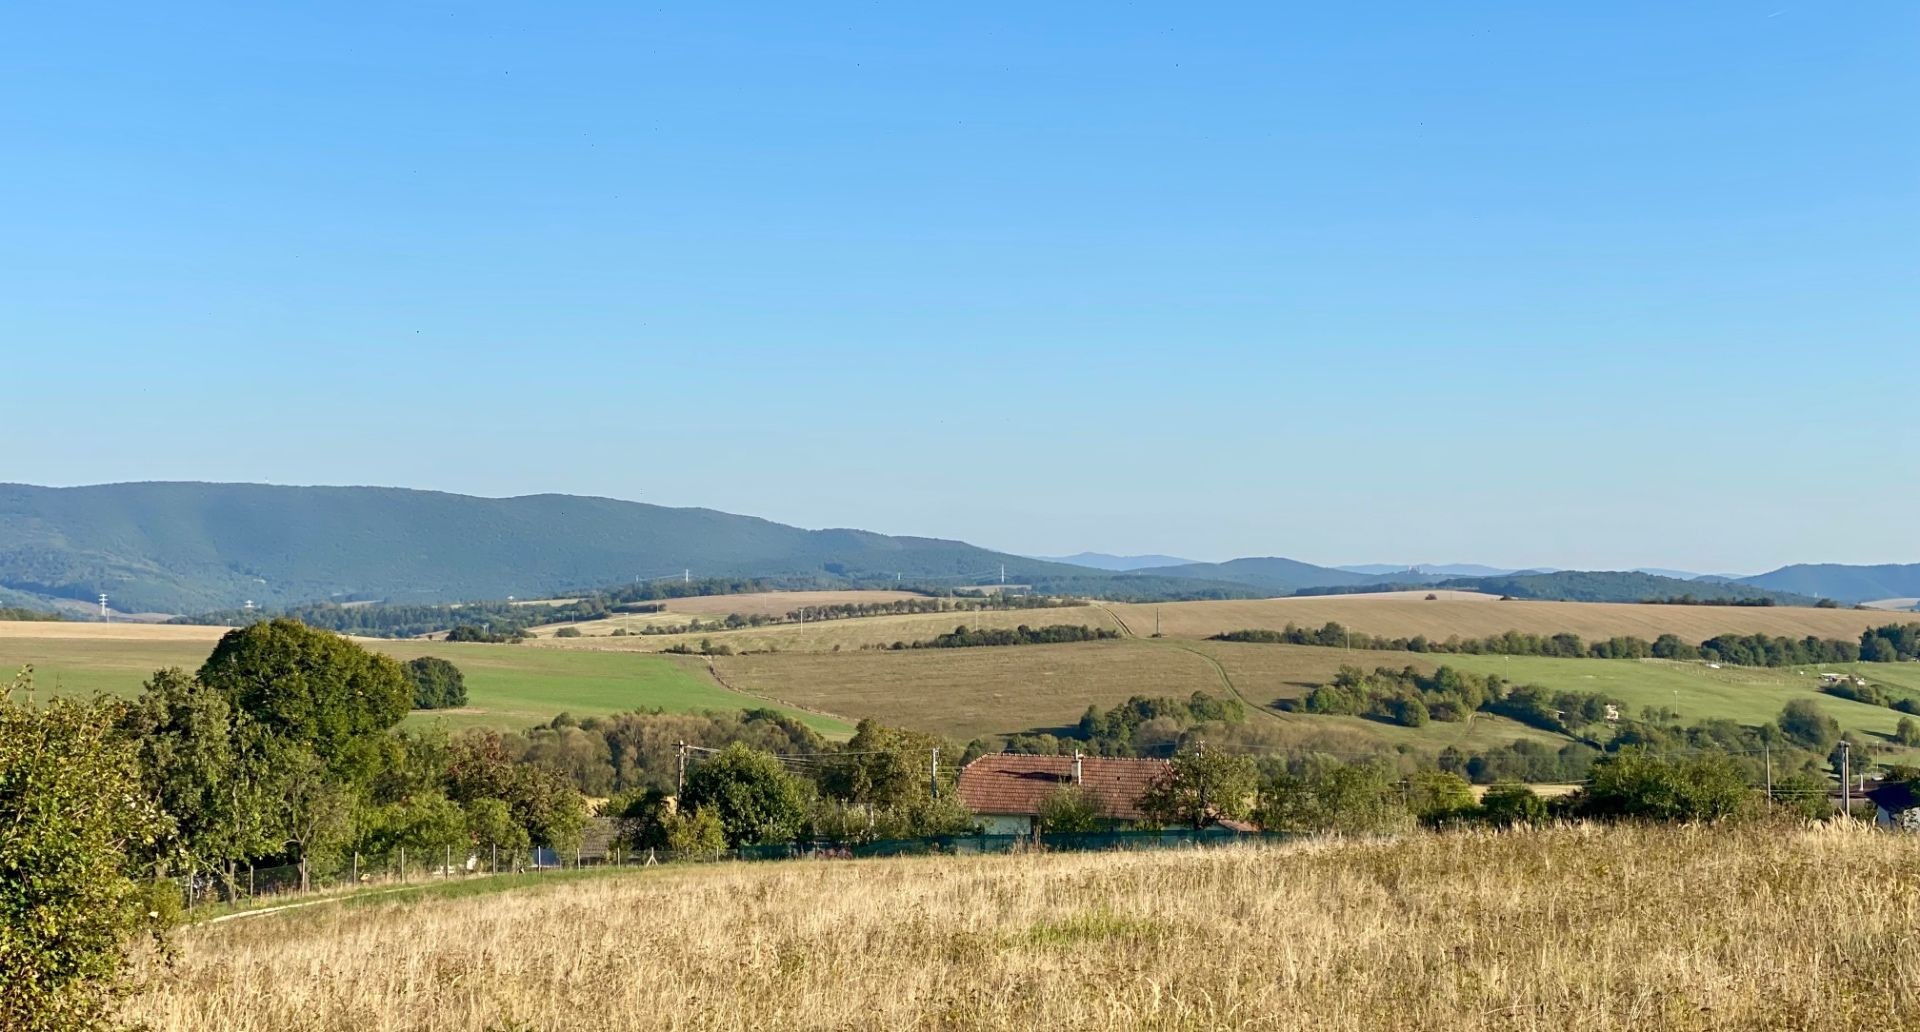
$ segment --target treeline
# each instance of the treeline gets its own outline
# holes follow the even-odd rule
[[[1779,604],[1773,596],[1747,597],[1712,597],[1702,598],[1690,593],[1685,593],[1677,596],[1649,597],[1638,600],[1643,604],[1693,606],[1762,607],[1773,607]]]
[[[699,853],[735,847],[803,841],[832,844],[971,833],[979,828],[976,818],[961,804],[953,787],[955,766],[946,763],[936,773],[933,756],[945,743],[930,735],[862,721],[844,748],[823,747],[814,736],[796,753],[776,752],[738,739],[722,747],[703,746],[689,751],[684,790],[670,799],[671,784],[638,786],[615,795],[605,810],[616,822],[616,842],[627,848]],[[749,714],[741,726],[770,723],[765,714]]]
[[[415,637],[463,627],[492,637],[459,639],[505,641],[524,636],[517,633],[540,624],[603,619],[617,612],[656,612],[661,607],[623,608],[600,596],[558,605],[520,604],[504,601],[483,601],[446,604],[369,603],[359,604],[318,603],[268,611],[236,609],[176,618],[170,623],[204,625],[243,625],[275,617],[293,619],[313,628],[364,637]]]
[[[1238,699],[1220,698],[1197,691],[1187,698],[1134,696],[1107,710],[1091,705],[1071,729],[1010,735],[1003,751],[1026,754],[1055,755],[1080,751],[1092,755],[1122,757],[1171,756],[1191,733],[1203,728],[1237,725],[1246,721],[1246,708]],[[982,741],[969,745],[969,756],[988,750]]]
[[[1353,666],[1343,666],[1332,682],[1315,687],[1299,700],[1283,700],[1283,707],[1309,713],[1373,717],[1409,727],[1423,726],[1430,721],[1458,722],[1479,711],[1505,716],[1540,729],[1574,736],[1590,725],[1618,716],[1622,703],[1595,693],[1555,691],[1536,685],[1515,685],[1496,675],[1482,676],[1443,666],[1429,675],[1409,666],[1399,671],[1381,667],[1370,673]]]
[[[0,607],[0,621],[58,622],[66,620],[65,616],[59,612],[37,610],[21,607]]]
[[[1864,631],[1858,642],[1809,635],[1798,639],[1758,634],[1717,636],[1693,645],[1670,633],[1649,642],[1636,636],[1618,636],[1602,641],[1584,642],[1579,635],[1566,632],[1544,635],[1513,631],[1481,638],[1382,637],[1353,631],[1334,621],[1316,629],[1304,629],[1290,623],[1283,630],[1253,629],[1230,631],[1212,636],[1211,640],[1443,654],[1508,655],[1572,658],[1702,660],[1732,665],[1775,667],[1863,661],[1890,662],[1920,658],[1920,624],[1892,624]]]
[[[1426,770],[1399,776],[1380,763],[1345,763],[1317,758],[1285,762],[1260,762],[1251,757],[1200,749],[1184,751],[1173,758],[1168,771],[1139,802],[1152,823],[1198,827],[1229,820],[1249,820],[1267,831],[1305,833],[1390,834],[1418,827],[1537,824],[1556,819],[1706,821],[1752,818],[1783,810],[1804,817],[1827,817],[1826,780],[1799,773],[1774,779],[1772,796],[1731,756],[1720,752],[1677,757],[1634,746],[1591,761],[1582,787],[1567,795],[1546,800],[1518,781],[1502,780],[1477,798],[1466,778],[1456,771]]]
[[[1473,753],[1450,745],[1439,754],[1439,767],[1482,784],[1511,779],[1537,783],[1586,781],[1596,761],[1628,749],[1664,754],[1724,756],[1752,782],[1761,784],[1771,771],[1778,784],[1786,779],[1820,777],[1823,765],[1838,770],[1838,745],[1846,740],[1857,770],[1884,746],[1870,737],[1842,732],[1837,722],[1809,700],[1794,700],[1773,721],[1753,728],[1727,719],[1709,719],[1682,726],[1671,709],[1645,708],[1636,720],[1622,715],[1604,743],[1588,738],[1559,746],[1523,739]],[[1920,743],[1920,724],[1913,724],[1904,733]],[[1907,739],[1896,733],[1895,744],[1908,745]]]
[[[1011,629],[970,628],[960,624],[954,631],[929,639],[912,642],[897,641],[888,646],[862,646],[867,649],[884,649],[894,651],[914,649],[955,648],[1067,643],[1116,639],[1120,637],[1119,631],[1076,625],[1050,625],[1035,629],[1023,624]]]
[[[611,636],[639,635],[658,636],[734,630],[785,624],[892,615],[920,615],[953,612],[996,611],[1066,608],[1088,605],[1084,600],[1031,595],[996,595],[989,596],[924,597],[872,602],[846,603],[799,607],[781,615],[757,613],[749,614],[734,613],[711,619],[694,618],[683,624],[649,624],[635,629],[615,628]]]

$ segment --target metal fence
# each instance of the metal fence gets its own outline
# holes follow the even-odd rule
[[[593,851],[557,852],[549,848],[461,853],[455,850],[399,851],[381,856],[351,854],[334,863],[310,865],[303,890],[300,866],[238,867],[231,872],[207,872],[172,879],[188,908],[273,901],[279,898],[361,887],[441,884],[467,878],[611,867],[640,867],[679,862],[752,861],[871,858],[879,857],[1173,849],[1286,840],[1289,835],[1212,827],[1200,830],[1116,831],[1035,836],[986,834],[885,840],[858,843],[802,842],[698,853],[610,848]]]

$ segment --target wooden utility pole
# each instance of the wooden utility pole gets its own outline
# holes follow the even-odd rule
[[[938,799],[940,794],[939,777],[939,749],[936,745],[931,751],[930,790],[933,798]]]
[[[1770,743],[1762,745],[1765,751],[1766,771],[1766,792],[1770,809],[1774,801],[1773,782],[1773,769],[1771,764]]]
[[[1840,742],[1840,775],[1843,817],[1851,819],[1851,807],[1852,789],[1850,765],[1850,743],[1844,739]]]
[[[677,744],[677,763],[676,800],[683,793],[687,762],[687,743],[681,739]]]

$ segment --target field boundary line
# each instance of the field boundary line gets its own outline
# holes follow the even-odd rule
[[[1126,622],[1106,604],[1102,603],[1093,604],[1116,624],[1122,635],[1127,638],[1133,638],[1138,637]]]
[[[718,669],[714,655],[703,656],[710,675],[719,686],[729,691],[798,711],[804,712],[854,725],[858,724],[859,720],[844,715],[797,704],[784,699],[739,687],[727,680]]]
[[[1256,704],[1245,696],[1234,683],[1222,664],[1214,657],[1194,647],[1173,640],[1161,639],[1164,643],[1185,652],[1195,655],[1211,665],[1228,691],[1245,706],[1281,723],[1286,723],[1285,719],[1265,706]]]

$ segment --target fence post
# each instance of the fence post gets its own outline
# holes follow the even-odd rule
[[[402,884],[406,883],[407,870],[406,865],[406,851],[404,846],[401,846],[399,851],[400,855],[399,859],[400,865],[400,881]]]
[[[359,871],[359,857],[356,849],[352,855],[352,881],[357,886],[360,880]]]
[[[451,868],[451,849],[450,844],[445,846],[445,864],[443,868],[443,877],[451,877],[452,873]]]
[[[255,881],[255,869],[253,865],[249,863],[248,899],[251,900],[256,896]]]
[[[498,847],[496,842],[491,845],[491,851],[490,874],[498,875]]]

